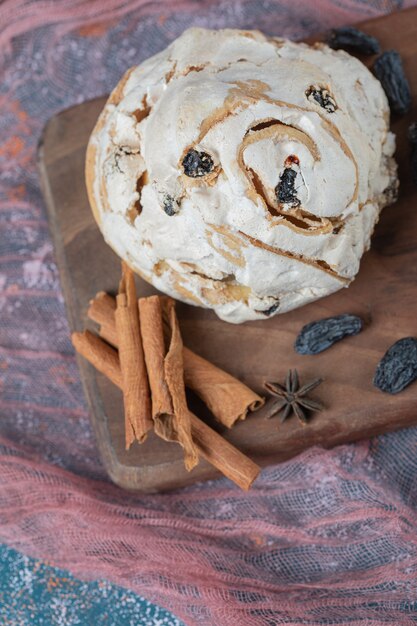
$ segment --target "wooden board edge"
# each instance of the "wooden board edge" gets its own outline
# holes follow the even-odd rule
[[[59,278],[64,297],[65,306],[70,332],[78,330],[75,321],[76,317],[71,305],[73,298],[68,297],[72,287],[67,280],[68,270],[65,256],[63,252],[63,244],[53,208],[52,192],[48,182],[47,170],[43,157],[45,140],[50,130],[51,125],[56,118],[51,118],[43,128],[36,152],[36,164],[39,174],[40,185],[44,200],[47,214],[49,231],[54,248],[54,254],[57,260],[57,265],[60,269]],[[124,488],[126,486],[115,480],[118,476],[119,472],[124,473],[127,467],[119,462],[114,451],[111,446],[107,428],[107,419],[99,421],[91,419],[91,415],[98,409],[90,392],[90,388],[86,383],[89,364],[76,354],[77,365],[80,372],[80,377],[90,416],[90,422],[93,428],[100,457],[105,469],[112,481]],[[62,116],[66,114],[69,108],[57,114]]]

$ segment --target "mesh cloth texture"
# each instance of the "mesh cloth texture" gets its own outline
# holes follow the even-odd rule
[[[329,451],[313,448],[287,463],[265,469],[248,495],[224,479],[201,484],[165,495],[131,495],[109,483],[99,460],[75,362],[35,162],[37,142],[45,122],[59,110],[110,91],[128,67],[159,51],[189,26],[255,28],[296,39],[333,26],[358,22],[417,2],[334,0],[182,1],[158,2],[105,0],[5,1],[0,7],[0,540],[28,555],[44,559],[83,578],[103,577],[132,589],[173,611],[189,625],[223,626],[293,624],[413,624],[417,622],[417,454],[417,428]]]

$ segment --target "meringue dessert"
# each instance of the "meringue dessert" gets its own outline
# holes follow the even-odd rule
[[[343,51],[334,51],[322,43],[311,46],[265,36],[257,31],[191,29],[186,31],[166,49],[127,72],[112,93],[91,135],[87,151],[86,176],[89,199],[97,222],[107,243],[142,277],[164,293],[187,303],[213,309],[221,319],[235,323],[266,318],[288,311],[348,286],[356,275],[382,208],[393,200],[397,185],[394,136],[389,130],[389,106],[380,83],[360,61]]]

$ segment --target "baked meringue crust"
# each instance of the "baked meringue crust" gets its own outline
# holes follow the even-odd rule
[[[257,31],[191,29],[160,53],[128,71],[111,94],[89,140],[86,162],[87,191],[94,216],[108,244],[141,276],[163,292],[185,302],[213,309],[221,319],[235,323],[264,318],[288,311],[348,286],[356,275],[382,208],[389,202],[398,183],[394,158],[395,140],[389,129],[389,107],[382,87],[362,63],[346,53],[318,44],[312,47],[277,38],[268,38]],[[188,154],[209,155],[210,171],[201,176],[188,175],[183,160]]]

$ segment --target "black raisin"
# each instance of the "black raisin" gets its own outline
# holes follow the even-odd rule
[[[386,94],[391,108],[394,112],[401,115],[407,113],[411,107],[411,93],[409,84],[405,74],[401,58],[398,52],[394,50],[390,50],[385,52],[380,56],[376,60],[373,67],[374,73],[381,83]]]
[[[295,180],[297,176],[297,172],[291,168],[285,168],[283,172],[280,177],[280,181],[277,185],[275,189],[275,193],[278,200],[281,203],[289,204],[293,207],[300,206],[300,201],[297,197],[295,187]]]
[[[257,310],[257,312],[261,313],[265,316],[268,317],[272,315],[277,311],[279,307],[279,303],[275,303],[267,309],[263,310]]]
[[[195,178],[204,176],[211,172],[214,168],[214,162],[210,155],[203,151],[199,152],[191,148],[187,153],[183,159],[182,164],[184,172],[187,176]]]
[[[385,200],[386,205],[394,204],[398,199],[399,187],[399,183],[398,179],[395,179],[395,180],[391,182],[389,186],[384,189],[383,193]]]
[[[335,343],[346,337],[358,334],[363,329],[363,322],[361,318],[357,316],[349,314],[343,314],[341,315],[312,322],[304,326],[298,336],[295,342],[295,349],[297,353],[305,355],[312,355],[317,354],[329,348]]]
[[[163,200],[163,208],[165,212],[168,216],[172,216],[178,213],[178,203],[172,195],[166,194]]]
[[[380,51],[380,44],[376,38],[361,31],[353,27],[348,26],[331,30],[326,42],[332,49],[343,49],[347,50],[368,56],[369,55],[378,54]]]
[[[410,384],[417,379],[417,339],[413,337],[408,337],[399,340],[389,348],[379,363],[377,367],[373,383],[379,390],[392,394],[397,394]]]
[[[408,138],[411,144],[413,145],[417,145],[417,122],[414,122],[409,126],[408,131]]]
[[[312,85],[307,89],[305,93],[308,100],[312,101],[313,100],[317,103],[329,113],[334,113],[338,107],[332,95],[326,88],[322,87],[316,87]]]
[[[408,136],[411,146],[411,153],[410,160],[412,179],[417,186],[417,123],[415,122],[411,124],[408,130]]]

